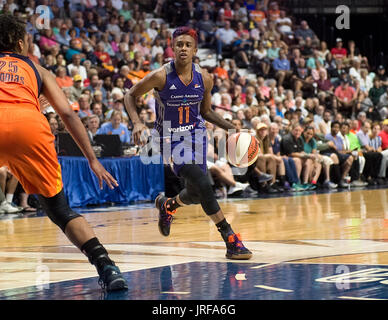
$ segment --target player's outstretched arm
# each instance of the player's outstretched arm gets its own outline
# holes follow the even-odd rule
[[[143,131],[147,130],[147,128],[140,120],[136,108],[136,104],[135,102],[137,97],[141,96],[155,88],[155,89],[162,90],[165,84],[166,74],[164,68],[160,68],[150,73],[137,83],[125,94],[124,99],[124,104],[127,112],[133,124],[133,129],[132,133],[133,137],[133,140],[136,145],[141,145],[142,143],[140,138]]]
[[[205,89],[204,95],[201,106],[201,114],[204,119],[208,121],[225,130],[231,129],[235,129],[235,126],[231,123],[227,121],[218,113],[214,111],[211,107],[211,93],[213,86],[213,80],[206,70],[202,69],[203,81],[204,81]]]
[[[41,76],[43,85],[42,88],[42,92],[52,106],[62,119],[68,131],[72,136],[87,159],[92,170],[98,178],[100,189],[101,189],[104,180],[111,189],[118,185],[117,182],[105,169],[98,160],[95,155],[91,145],[86,131],[78,115],[71,108],[66,97],[57,84],[52,74],[45,69],[37,65],[36,66]]]

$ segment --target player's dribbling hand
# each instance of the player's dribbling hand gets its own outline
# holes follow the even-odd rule
[[[146,132],[148,132],[148,128],[143,124],[141,123],[137,123],[139,124],[135,124],[133,130],[133,140],[136,145],[140,146],[144,145],[147,140],[148,139],[143,139],[144,137],[143,133]]]
[[[114,179],[110,173],[106,171],[106,170],[98,160],[96,160],[98,159],[94,160],[89,163],[92,171],[93,171],[97,178],[99,182],[99,186],[102,191],[103,187],[103,180],[107,184],[110,189],[115,189],[113,188],[118,186],[118,182]]]

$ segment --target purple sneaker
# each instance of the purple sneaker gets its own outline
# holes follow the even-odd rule
[[[166,203],[169,198],[159,195],[155,200],[155,205],[156,207],[159,211],[159,220],[158,225],[160,233],[164,236],[169,236],[171,224],[173,220],[173,216],[176,212],[176,210],[170,211],[166,208]]]
[[[243,245],[240,234],[238,234],[232,233],[234,234],[229,235],[227,239],[226,248],[227,246],[226,258],[236,260],[247,260],[251,258],[252,256],[252,252],[251,252]]]

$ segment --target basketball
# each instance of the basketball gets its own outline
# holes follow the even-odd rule
[[[253,164],[257,159],[259,155],[259,144],[256,138],[250,134],[245,132],[231,134],[227,141],[227,158],[229,162],[233,165],[237,167],[244,168],[249,166]]]

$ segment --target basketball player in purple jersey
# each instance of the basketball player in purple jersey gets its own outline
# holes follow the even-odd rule
[[[185,188],[176,196],[172,198],[167,198],[161,195],[156,198],[155,204],[159,212],[159,230],[162,235],[169,236],[173,215],[179,207],[194,204],[200,204],[205,212],[215,224],[226,244],[226,257],[230,259],[246,260],[251,258],[252,254],[243,244],[239,234],[235,234],[231,227],[226,220],[215,197],[210,180],[207,174],[206,157],[207,152],[205,120],[210,122],[225,130],[236,128],[211,109],[211,92],[213,85],[213,80],[206,70],[202,69],[191,61],[197,52],[197,35],[196,31],[187,27],[178,27],[173,34],[173,48],[175,55],[175,59],[150,73],[130,89],[124,99],[126,109],[134,125],[133,136],[135,144],[144,144],[139,137],[148,129],[141,123],[136,110],[135,99],[153,89],[155,90],[156,107],[156,119],[154,129],[160,139],[160,150],[167,158],[172,159],[172,167],[175,174],[185,179]],[[183,158],[177,161],[177,149],[182,149],[182,143],[190,147],[190,152],[184,152]],[[177,141],[177,135],[184,138]]]

